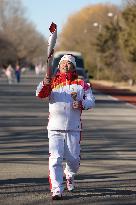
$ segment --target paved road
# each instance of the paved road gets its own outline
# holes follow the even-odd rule
[[[68,193],[65,189],[63,201],[56,202],[52,202],[49,190],[48,179],[48,142],[46,129],[48,114],[48,104],[47,100],[38,100],[35,96],[35,90],[36,84],[41,78],[37,79],[33,76],[23,77],[21,84],[17,85],[7,85],[4,79],[0,79],[0,205],[24,205],[62,204],[66,205],[73,204],[77,205],[84,204],[104,205],[135,204],[136,200],[136,109],[122,102],[115,100],[111,97],[95,91],[96,101],[96,108],[92,111],[84,111],[82,116],[84,129],[82,134],[81,167],[79,173],[76,178],[76,188],[74,193]]]

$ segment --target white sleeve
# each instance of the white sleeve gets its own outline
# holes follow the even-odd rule
[[[85,109],[85,110],[93,108],[95,104],[95,98],[92,92],[91,88],[88,88],[90,89],[84,90],[84,96],[82,102],[83,109]]]
[[[36,96],[38,96],[39,92],[42,90],[43,86],[43,80],[42,83],[41,81],[37,87],[36,92]]]

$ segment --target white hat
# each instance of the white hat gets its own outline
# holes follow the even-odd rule
[[[70,54],[68,54],[64,55],[61,59],[60,58],[59,65],[61,61],[66,60],[71,62],[74,66],[76,69],[76,64],[75,57],[74,56]]]

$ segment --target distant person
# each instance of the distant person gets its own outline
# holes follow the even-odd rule
[[[42,73],[42,65],[41,64],[37,64],[35,67],[35,71],[37,77],[38,76]]]
[[[39,67],[37,63],[35,66],[35,72],[36,76],[39,76]]]
[[[8,81],[8,84],[12,84],[13,83],[15,78],[14,79],[15,75],[14,77],[14,71],[13,67],[9,64],[7,68],[4,70],[6,71],[4,71]]]
[[[42,67],[41,71],[42,69],[42,73],[45,73],[46,71],[46,65],[44,64],[43,63]]]
[[[44,79],[38,86],[36,91],[36,95],[40,98],[49,98],[49,120],[48,127],[49,149],[49,179],[52,195],[52,200],[57,200],[62,199],[62,194],[64,189],[63,184],[63,168],[62,163],[64,157],[66,160],[66,167],[64,171],[66,177],[67,183],[67,187],[68,191],[73,191],[74,187],[74,177],[78,170],[80,165],[80,150],[81,116],[82,110],[91,109],[94,105],[95,100],[90,87],[86,82],[78,78],[76,71],[76,63],[75,58],[71,55],[64,55],[61,59],[58,66],[60,71],[51,80],[46,74]]]
[[[20,83],[21,74],[21,70],[19,65],[17,64],[15,68],[15,74],[17,83]]]

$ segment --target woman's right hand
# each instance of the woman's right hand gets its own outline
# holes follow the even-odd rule
[[[49,85],[51,82],[51,78],[46,75],[44,79],[44,83],[47,85]]]

